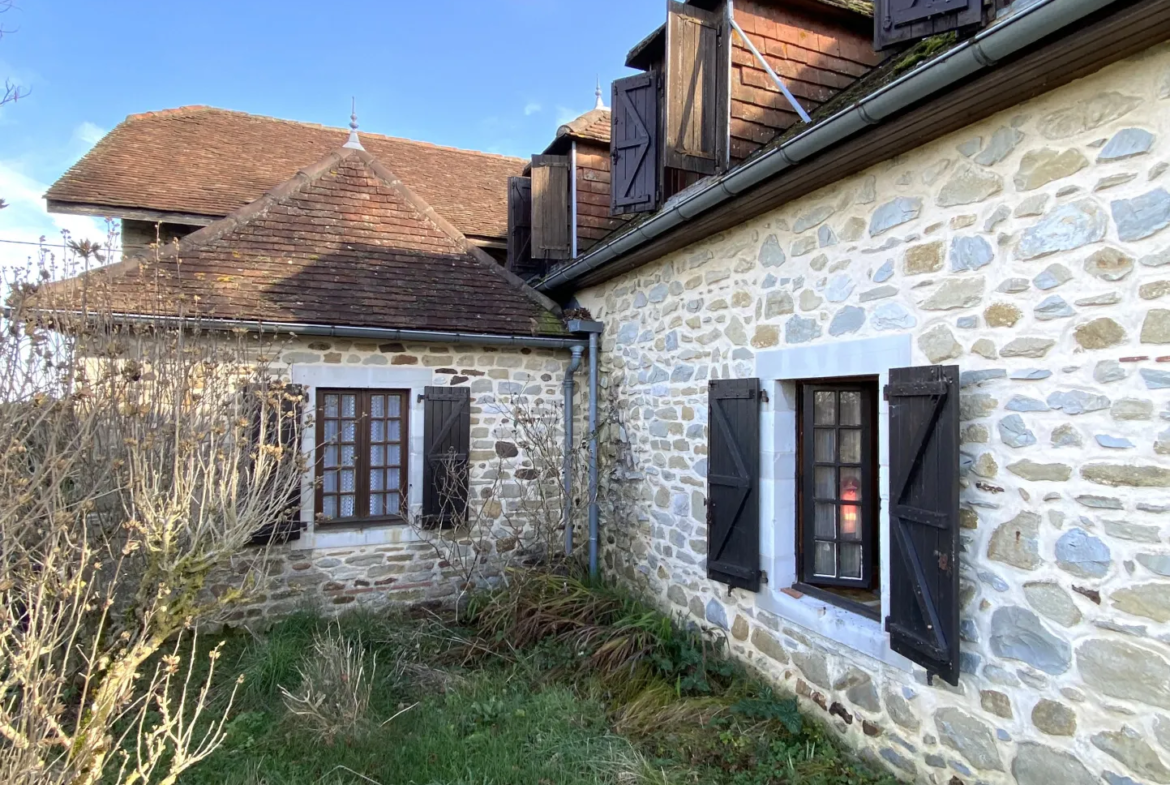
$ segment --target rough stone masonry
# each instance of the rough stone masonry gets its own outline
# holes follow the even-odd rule
[[[608,568],[667,608],[727,632],[733,653],[787,687],[864,755],[916,781],[1050,785],[1170,783],[1170,256],[1170,49],[1158,47],[584,292],[578,299],[606,324],[604,367],[627,408],[624,431],[638,471],[624,489],[635,515],[606,525]],[[912,336],[915,364],[954,363],[962,368],[962,677],[958,688],[927,683],[921,670],[870,657],[757,606],[756,596],[705,579],[706,380],[757,376],[756,352],[899,334]]]

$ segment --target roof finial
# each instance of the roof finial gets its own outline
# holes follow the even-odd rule
[[[356,98],[352,98],[351,119],[349,126],[351,130],[347,142],[342,146],[348,149],[365,150],[362,145],[358,136],[358,125],[356,111]]]
[[[600,80],[598,76],[596,91],[596,103],[594,109],[597,110],[601,110],[606,108],[603,100],[603,95]]]

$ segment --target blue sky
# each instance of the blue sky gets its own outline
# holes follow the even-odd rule
[[[27,98],[0,109],[0,197],[12,206],[0,212],[0,240],[34,241],[43,234],[58,243],[61,228],[97,239],[105,234],[99,220],[46,215],[41,197],[46,187],[128,114],[191,104],[204,104],[278,117],[340,126],[348,122],[350,96],[357,97],[360,125],[367,131],[525,157],[543,149],[559,124],[593,107],[595,80],[600,77],[608,104],[610,81],[625,74],[624,53],[665,18],[662,0],[423,0],[336,0],[330,3],[295,0],[142,0],[18,0],[0,21],[10,32],[0,40],[0,83],[7,77],[31,91]],[[0,264],[20,263],[31,248],[0,241]]]

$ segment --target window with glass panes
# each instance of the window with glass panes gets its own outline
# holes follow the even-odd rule
[[[317,486],[316,511],[320,522],[343,522],[391,520],[401,519],[406,502],[408,441],[407,429],[409,392],[400,390],[365,390],[319,389],[317,393],[317,459],[320,481]]]
[[[815,586],[867,589],[873,587],[877,568],[877,474],[875,436],[877,381],[808,382],[801,385],[799,459],[801,473],[799,507],[800,512],[799,543],[802,583]]]

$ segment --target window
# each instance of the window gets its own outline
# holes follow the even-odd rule
[[[876,456],[877,380],[810,381],[800,385],[799,406],[799,461],[797,546],[799,555],[800,588],[832,602],[843,604],[873,617],[880,614],[879,582],[877,464]]]
[[[320,480],[316,494],[316,512],[318,520],[325,522],[364,523],[401,521],[407,495],[407,468],[409,392],[402,390],[363,390],[319,389],[317,393],[317,461]]]

